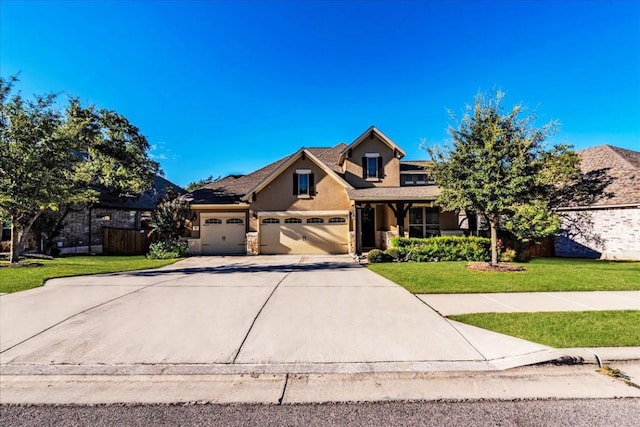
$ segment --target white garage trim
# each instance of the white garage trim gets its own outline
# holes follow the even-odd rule
[[[299,217],[324,216],[334,216],[349,215],[349,210],[327,210],[325,211],[264,211],[258,212],[258,217],[265,216],[280,217],[284,216]]]

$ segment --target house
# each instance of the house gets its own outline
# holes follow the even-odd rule
[[[597,197],[593,200],[583,201],[575,201],[558,210],[563,218],[563,233],[555,240],[555,252],[557,256],[631,260],[640,260],[640,152],[625,149],[608,145],[602,145],[579,151],[582,172],[587,175],[596,175],[603,184],[603,197]]]
[[[192,254],[306,254],[323,253],[334,254],[359,253],[375,248],[387,248],[391,237],[399,235],[418,237],[464,233],[465,218],[454,212],[447,212],[434,205],[439,190],[427,173],[424,161],[403,161],[404,151],[373,125],[349,144],[342,143],[332,147],[303,147],[296,152],[247,175],[231,176],[209,184],[184,196],[191,206],[193,219],[188,240]]]
[[[183,189],[160,176],[156,176],[152,188],[138,197],[134,198],[128,198],[116,197],[104,191],[99,194],[99,202],[75,211],[71,210],[63,220],[64,227],[59,236],[55,237],[56,246],[62,254],[86,253],[103,253],[104,228],[137,230],[146,234],[150,227],[151,213],[156,207],[160,199],[169,191],[179,194],[186,193]]]

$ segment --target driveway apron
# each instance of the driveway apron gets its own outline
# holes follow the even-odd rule
[[[205,257],[191,258],[163,269],[52,280],[41,288],[0,297],[0,362],[4,368],[24,367],[23,372],[45,366],[218,365],[370,363],[383,362],[425,362],[478,361],[547,351],[546,347],[482,330],[467,328],[448,321],[406,290],[358,265],[349,256],[263,256],[259,257]]]

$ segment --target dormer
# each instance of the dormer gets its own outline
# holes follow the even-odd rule
[[[379,187],[397,187],[400,183],[400,175],[399,160],[406,155],[404,151],[373,125],[340,152],[339,157],[339,162],[346,181],[356,188]]]

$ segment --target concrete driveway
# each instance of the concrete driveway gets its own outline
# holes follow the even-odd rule
[[[419,299],[402,288],[358,265],[349,256],[264,256],[260,257],[196,257],[156,270],[50,280],[44,287],[19,293],[0,296],[0,363],[3,374],[18,375],[39,373],[64,374],[307,372],[349,372],[437,370],[480,370],[501,369],[553,359],[559,355],[547,347],[446,320]]]

